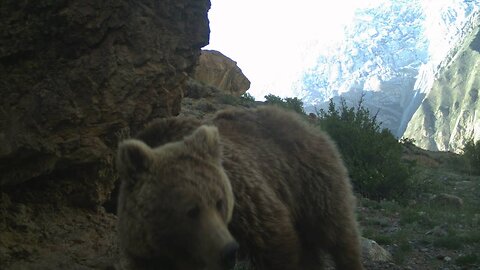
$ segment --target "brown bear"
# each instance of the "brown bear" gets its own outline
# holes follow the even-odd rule
[[[219,112],[212,118],[203,122],[188,118],[169,118],[155,121],[133,139],[126,140],[119,145],[117,162],[121,180],[118,210],[119,221],[118,228],[120,248],[124,259],[119,268],[128,269],[205,270],[221,270],[234,268],[237,251],[250,259],[255,269],[264,270],[305,270],[322,269],[321,254],[325,252],[331,254],[337,269],[353,270],[361,268],[359,233],[354,215],[354,198],[346,169],[334,144],[328,136],[304,121],[299,115],[273,106],[254,109],[232,109]]]

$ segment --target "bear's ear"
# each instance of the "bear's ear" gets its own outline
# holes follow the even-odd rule
[[[189,150],[193,151],[200,156],[207,158],[219,159],[221,155],[221,151],[220,136],[217,128],[213,126],[202,125],[194,131],[192,135],[186,137],[184,141]]]
[[[117,159],[117,166],[118,170],[131,176],[138,173],[147,172],[150,168],[154,162],[154,154],[152,149],[147,145],[143,142],[138,140],[133,139],[129,139],[120,143],[118,148]]]

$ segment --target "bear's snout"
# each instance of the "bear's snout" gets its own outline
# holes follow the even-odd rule
[[[221,257],[222,269],[227,269],[225,270],[233,269],[236,263],[237,253],[239,247],[238,243],[234,241],[235,242],[231,242],[224,247],[221,253]]]

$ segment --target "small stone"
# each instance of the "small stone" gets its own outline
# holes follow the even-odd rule
[[[449,262],[453,259],[451,257],[447,256],[446,256],[442,259],[446,262]]]
[[[434,236],[440,237],[448,235],[448,233],[446,229],[448,228],[448,225],[444,224],[443,225],[437,226],[436,226],[431,230],[425,233],[426,235],[430,235],[430,234]]]
[[[361,245],[362,243],[362,252],[364,256],[364,257],[368,258],[372,261],[379,262],[387,262],[392,260],[392,255],[386,250],[373,240],[368,239],[366,238],[362,238]]]

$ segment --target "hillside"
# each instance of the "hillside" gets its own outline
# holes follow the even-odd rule
[[[480,85],[480,27],[477,27],[467,39],[463,45],[453,57],[451,64],[441,71],[434,83],[432,88],[410,121],[405,132],[404,136],[415,140],[417,145],[425,149],[445,151],[453,151],[457,152],[461,151],[467,139],[472,139],[476,140],[480,139],[480,103],[478,100]]]
[[[480,265],[480,234],[478,230],[480,226],[480,201],[478,196],[480,192],[480,176],[473,176],[463,172],[463,168],[457,155],[447,152],[433,152],[422,150],[410,145],[406,149],[404,158],[417,161],[417,165],[413,179],[415,190],[412,194],[405,194],[406,202],[386,201],[377,202],[366,199],[361,199],[358,213],[364,237],[373,239],[390,251],[394,261],[387,265],[373,264],[369,269],[478,269]]]

